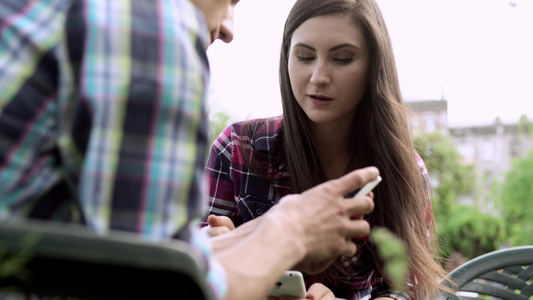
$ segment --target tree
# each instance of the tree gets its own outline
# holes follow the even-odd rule
[[[442,248],[442,256],[447,256],[451,253],[458,252],[469,258],[495,250],[501,245],[504,234],[503,222],[494,216],[481,213],[474,205],[457,205],[457,195],[473,192],[475,176],[472,166],[465,166],[461,164],[462,157],[454,146],[450,136],[440,133],[426,133],[415,137],[415,147],[425,163],[432,179],[432,202],[435,213],[438,233]]]
[[[475,180],[475,175],[472,167],[460,165],[461,156],[454,146],[451,138],[447,135],[436,132],[419,135],[415,137],[415,148],[426,164],[432,180],[432,201],[437,218],[443,221],[449,217],[449,212],[451,205],[455,204],[458,195],[472,191]]]
[[[439,230],[439,235],[443,248],[451,252],[458,252],[467,258],[470,259],[489,252],[499,249],[503,243],[506,231],[503,220],[489,214],[481,213],[474,205],[452,205],[450,212],[450,217]]]
[[[518,133],[522,135],[527,135],[525,134],[533,135],[533,122],[528,119],[526,115],[522,115],[519,120],[518,127]]]
[[[224,112],[216,112],[212,114],[210,112],[210,120],[209,124],[210,134],[209,132],[210,137],[210,141],[209,145],[211,145],[219,134],[232,122],[232,117],[228,114]]]
[[[533,235],[530,233],[533,232],[533,213],[530,208],[533,201],[533,150],[527,157],[514,160],[511,168],[506,174],[506,179],[502,184],[502,192],[498,201],[500,210],[505,221],[509,235],[509,241],[511,246],[528,245],[533,244]]]

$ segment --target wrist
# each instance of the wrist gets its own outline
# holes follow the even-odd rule
[[[292,214],[290,209],[277,209],[269,214],[263,216],[264,219],[262,224],[267,228],[267,234],[271,234],[275,235],[275,240],[278,246],[283,253],[286,253],[294,258],[294,264],[298,263],[306,257],[308,253],[307,245],[305,242],[305,229],[298,220],[298,214]]]
[[[286,202],[277,205],[266,214],[261,217],[263,219],[262,224],[266,229],[267,234],[275,235],[272,238],[275,242],[279,252],[281,253],[285,253],[293,259],[293,265],[298,263],[304,259],[308,254],[309,250],[306,241],[305,229],[299,219],[302,216],[298,213],[293,213],[294,209]]]

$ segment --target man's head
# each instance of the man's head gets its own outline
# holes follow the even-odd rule
[[[233,21],[234,9],[239,0],[191,0],[191,2],[203,12],[210,32],[210,39],[209,44],[213,43],[217,38],[227,43],[231,42],[233,39]]]

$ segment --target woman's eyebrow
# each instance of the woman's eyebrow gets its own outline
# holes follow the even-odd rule
[[[358,50],[361,49],[355,45],[348,43],[344,43],[333,47],[329,50],[330,52],[343,48],[347,47],[352,48],[354,48]]]
[[[306,48],[308,49],[316,52],[316,49],[306,44],[302,43],[298,43],[294,45],[293,48],[300,47]]]
[[[358,50],[360,50],[360,48],[353,44],[348,43],[344,43],[335,46],[330,49],[329,52],[331,52],[335,51],[339,49],[346,48],[354,48]],[[300,47],[306,48],[312,51],[315,51],[316,53],[316,49],[313,47],[304,43],[298,43],[294,45],[293,48]]]

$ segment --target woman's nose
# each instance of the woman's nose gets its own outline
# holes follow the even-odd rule
[[[331,81],[327,65],[319,61],[317,61],[310,80],[311,83],[316,86],[321,86],[328,85]]]

